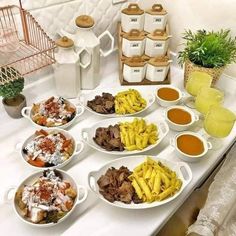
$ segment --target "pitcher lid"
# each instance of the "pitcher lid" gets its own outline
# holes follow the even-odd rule
[[[73,40],[65,36],[62,37],[55,42],[57,46],[61,47],[66,48],[72,47],[74,44]]]
[[[124,33],[123,38],[125,38],[132,41],[139,40],[143,40],[145,37],[145,33],[142,31],[137,30],[139,29],[133,29],[128,33]]]
[[[95,23],[93,18],[91,16],[87,15],[81,15],[77,17],[75,21],[76,25],[81,28],[88,28],[92,27]]]
[[[129,58],[124,61],[124,65],[125,64],[131,67],[143,67],[145,64],[145,60],[140,56],[134,56],[130,58]]]
[[[148,62],[148,64],[155,66],[155,67],[160,66],[168,66],[170,63],[171,62],[168,56],[158,56],[160,57],[151,58]]]
[[[166,32],[167,31],[159,30],[158,29],[153,32],[147,35],[148,38],[155,40],[162,40],[164,41],[168,39],[169,37]]]
[[[144,14],[144,11],[141,9],[139,7],[137,3],[130,3],[127,8],[123,9],[122,12],[123,13],[129,15],[140,15]]]
[[[148,13],[152,15],[166,15],[167,13],[167,12],[163,7],[161,4],[154,4],[151,9],[147,10],[146,13]]]

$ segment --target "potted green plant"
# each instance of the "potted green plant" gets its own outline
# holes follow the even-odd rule
[[[3,97],[2,102],[6,111],[10,117],[14,118],[18,118],[22,117],[21,112],[22,108],[26,106],[26,101],[25,96],[21,94],[22,91],[24,87],[24,78],[20,75],[18,71],[11,67],[2,67],[0,73],[0,96],[2,96]]]
[[[232,63],[236,62],[236,38],[232,38],[230,35],[230,30],[221,30],[216,32],[212,31],[199,30],[195,33],[190,30],[186,30],[182,38],[186,41],[184,50],[179,52],[179,62],[181,65],[185,65],[184,81],[185,85],[189,76],[193,71],[199,71],[207,73],[213,77],[213,84],[217,81],[222,73],[226,66]]]

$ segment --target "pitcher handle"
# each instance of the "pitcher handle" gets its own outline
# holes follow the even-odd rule
[[[85,69],[91,64],[91,53],[84,47],[82,48],[76,53],[80,56],[81,53],[84,52],[85,52],[89,55],[89,59],[87,63],[85,63],[85,64],[80,61],[80,63],[79,63],[82,68]]]
[[[114,38],[108,30],[104,31],[100,36],[99,34],[98,38],[101,42],[101,40],[102,38],[107,35],[109,38],[111,42],[111,46],[109,50],[105,52],[101,49],[100,50],[101,55],[104,57],[106,57],[111,54],[114,50]]]

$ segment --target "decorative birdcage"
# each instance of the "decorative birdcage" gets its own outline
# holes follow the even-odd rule
[[[14,5],[2,7],[0,7],[0,67],[1,71],[0,76],[0,84],[3,84],[9,81],[19,78],[19,76],[23,76],[44,67],[54,63],[55,61],[54,53],[55,45],[54,41],[48,36],[35,19],[29,12],[22,8],[21,0],[20,2],[20,7]],[[6,75],[5,71],[9,72]]]

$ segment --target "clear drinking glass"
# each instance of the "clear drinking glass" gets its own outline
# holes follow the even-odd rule
[[[188,98],[185,102],[185,105],[191,108],[195,108],[195,98],[200,90],[201,89],[204,87],[210,87],[213,79],[210,75],[204,72],[196,71],[195,71],[191,73],[186,84],[186,90],[192,97]]]
[[[215,88],[203,87],[196,96],[195,103],[196,110],[200,112],[201,114],[206,115],[210,108],[214,105],[222,105],[223,103],[224,97],[224,93],[221,91]]]
[[[221,139],[227,137],[231,132],[234,126],[236,118],[236,116],[233,112],[226,108],[220,105],[215,105],[211,106],[205,117],[204,122],[204,130],[210,137],[207,139],[212,143],[213,149],[217,149],[221,147],[222,143]]]

